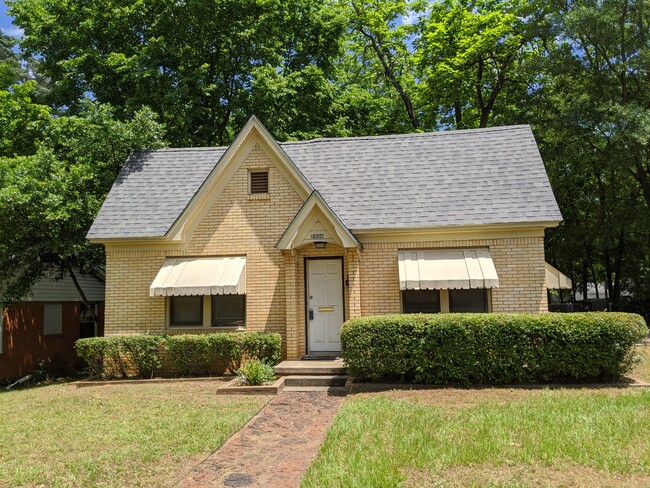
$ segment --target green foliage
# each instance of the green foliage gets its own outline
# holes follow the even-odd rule
[[[179,335],[168,336],[165,341],[165,346],[168,358],[172,364],[175,371],[182,376],[198,376],[210,373],[216,358],[214,352],[211,341],[211,336],[204,334],[183,334]]]
[[[237,372],[241,379],[246,385],[253,386],[257,386],[274,380],[275,378],[274,368],[265,362],[258,360],[245,363]]]
[[[140,335],[123,336],[119,338],[119,343],[120,351],[126,358],[126,360],[137,376],[144,378],[150,378],[154,376],[155,371],[161,367],[161,362],[159,356],[160,345],[164,342],[164,337],[157,335],[149,335],[144,334]]]
[[[127,376],[127,366],[121,350],[121,337],[116,336],[114,337],[101,337],[87,338],[76,340],[75,347],[78,356],[82,358],[88,365],[91,376],[101,378],[123,378]]]
[[[87,363],[92,377],[121,378],[127,377],[130,370],[138,377],[152,377],[155,372],[161,365],[159,357],[159,348],[165,339],[161,336],[145,334],[141,335],[86,338],[77,340],[75,344],[76,354]]]
[[[240,338],[242,355],[245,360],[259,360],[273,366],[279,363],[281,359],[281,337],[279,333],[257,332],[245,332],[247,333],[237,334]]]
[[[419,383],[436,384],[458,383],[463,384],[497,384],[566,381],[614,380],[629,371],[634,362],[633,345],[647,334],[647,326],[639,315],[619,313],[550,314],[445,314],[427,315],[413,314],[378,316],[353,319],[345,323],[341,332],[342,356],[351,375],[371,380],[395,378]]]
[[[15,303],[23,298],[37,280],[54,271],[60,276],[98,268],[104,264],[102,248],[89,244],[85,236],[119,170],[131,149],[161,147],[161,127],[150,110],[142,109],[127,121],[116,120],[111,108],[87,101],[80,115],[67,117],[54,117],[47,107],[29,102],[33,84],[27,83],[10,92],[0,92],[0,99],[10,100],[5,106],[0,103],[0,262],[0,302]]]
[[[563,3],[549,15],[553,39],[547,43],[548,51],[538,69],[545,74],[539,96],[525,105],[533,108],[529,119],[534,125],[555,193],[565,219],[565,224],[549,232],[549,253],[560,268],[571,274],[576,288],[584,290],[588,284],[599,283],[606,285],[608,299],[618,301],[623,290],[633,291],[643,298],[650,296],[647,285],[650,281],[650,137],[650,45],[647,28],[650,12],[645,1],[618,2],[589,0]]]
[[[10,13],[25,30],[22,46],[29,53],[43,58],[40,70],[55,82],[49,99],[52,104],[76,110],[79,98],[91,91],[98,101],[119,107],[119,118],[128,117],[145,104],[157,112],[167,127],[167,136],[175,146],[221,145],[230,141],[241,121],[256,112],[265,114],[275,122],[280,133],[321,131],[323,120],[328,120],[331,97],[321,97],[334,57],[339,53],[344,24],[334,5],[324,0],[234,0],[167,2],[144,0],[137,3],[93,0],[71,7],[66,0],[15,0],[10,3]]]
[[[0,90],[5,90],[19,81],[23,75],[18,54],[14,52],[14,47],[17,43],[16,39],[9,36],[0,31]]]
[[[187,334],[170,336],[166,337],[166,348],[168,356],[176,371],[181,375],[188,375],[192,376],[212,373],[216,369],[217,361],[223,361],[230,372],[235,373],[241,366],[242,362],[258,360],[272,366],[280,362],[281,348],[281,337],[278,333],[256,332],[244,332],[241,333]]]
[[[99,337],[94,337],[92,338],[86,338],[77,340],[75,344],[75,348],[77,355],[87,363],[90,374],[94,377],[101,377],[104,372],[104,367],[107,345],[105,338]]]
[[[432,4],[430,16],[423,23],[424,30],[416,57],[424,76],[426,97],[439,105],[443,117],[442,121],[458,128],[486,127],[498,99],[511,84],[525,82],[529,80],[518,80],[524,72],[519,65],[536,52],[530,43],[533,33],[524,19],[525,10],[529,2],[516,0],[500,2],[491,0],[474,2],[459,0],[446,0]]]

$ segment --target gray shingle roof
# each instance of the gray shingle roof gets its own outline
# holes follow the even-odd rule
[[[562,218],[553,194],[530,126],[510,126],[497,128],[370,137],[323,139],[279,144],[290,158],[351,230],[386,229],[459,225],[524,223],[558,221]],[[135,152],[128,159],[88,234],[92,238],[152,237],[165,235],[227,148],[189,148]]]

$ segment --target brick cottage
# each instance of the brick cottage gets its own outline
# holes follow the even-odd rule
[[[254,116],[229,147],[170,149],[132,152],[87,236],[106,248],[106,335],[141,333],[175,334],[226,331],[275,331],[282,334],[285,358],[340,351],[339,329],[348,318],[377,314],[431,312],[547,312],[547,292],[543,229],[557,225],[562,219],[530,126],[522,126],[371,137],[320,139],[279,144]]]

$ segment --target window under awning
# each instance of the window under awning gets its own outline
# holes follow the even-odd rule
[[[402,290],[494,288],[499,287],[499,279],[489,251],[485,249],[463,249],[459,250],[432,250],[398,251],[400,286]]]
[[[545,278],[546,288],[551,289],[572,289],[572,280],[557,269],[548,263],[545,263]]]
[[[150,296],[173,296],[246,294],[246,257],[238,257],[200,258],[172,258],[166,260],[150,287]]]

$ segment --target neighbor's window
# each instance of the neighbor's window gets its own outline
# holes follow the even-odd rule
[[[450,312],[463,313],[469,313],[474,312],[479,313],[488,311],[487,290],[485,289],[454,289],[449,291],[449,304]]]
[[[249,173],[250,177],[250,194],[267,194],[269,191],[269,176],[268,171],[252,171]]]
[[[403,313],[440,313],[440,295],[439,290],[402,290],[402,299]]]
[[[58,335],[62,334],[62,303],[46,303],[44,306],[44,335]]]
[[[213,295],[211,307],[212,311],[212,326],[240,326],[245,324],[245,295]]]
[[[182,326],[202,326],[203,316],[203,296],[172,296],[170,299],[170,321],[171,325]]]
[[[97,304],[91,303],[89,308],[85,303],[80,303],[80,316],[79,320],[80,324],[80,328],[79,337],[81,338],[96,337],[96,325],[93,318],[92,312],[94,311],[96,316],[98,312]]]

